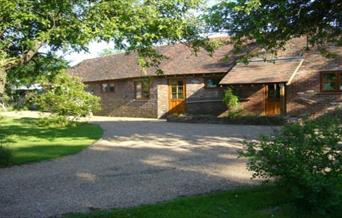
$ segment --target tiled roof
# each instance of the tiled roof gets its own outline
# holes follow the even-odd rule
[[[300,64],[302,60],[301,58],[285,58],[281,59],[277,59],[271,62],[266,62],[262,60],[251,61],[247,64],[238,64],[221,80],[220,84],[246,84],[269,83],[284,82],[288,82],[295,71]]]
[[[232,50],[232,45],[226,45],[216,50],[211,57],[206,51],[202,49],[195,55],[191,49],[183,44],[174,44],[176,45],[162,46],[156,48],[159,52],[167,57],[167,59],[163,60],[160,66],[164,73],[164,75],[182,75],[186,74],[223,73],[228,71],[234,64],[234,60],[228,60],[225,58]],[[81,78],[85,82],[99,81],[130,78],[134,78],[144,76],[156,76],[155,69],[148,69],[145,74],[137,64],[137,55],[133,53],[127,54],[122,53],[114,55],[86,60],[68,70],[70,74]]]
[[[293,38],[286,44],[284,49],[280,49],[277,53],[278,57],[288,57],[283,59],[276,59],[275,63],[260,61],[251,61],[248,65],[240,64],[235,65],[235,57],[233,53],[233,47],[230,45],[223,46],[216,50],[212,56],[202,49],[195,55],[191,49],[183,44],[177,44],[173,45],[156,47],[159,52],[169,58],[162,61],[160,67],[166,75],[207,74],[212,73],[229,73],[222,79],[221,84],[236,84],[259,83],[288,82],[299,64],[302,58],[287,58],[290,57],[300,57],[304,56],[305,60],[301,68],[317,70],[342,69],[342,48],[333,46],[328,47],[329,50],[339,55],[335,60],[324,58],[317,49],[310,49],[310,51],[306,51],[306,38]],[[84,82],[101,81],[118,79],[135,78],[145,76],[156,76],[155,69],[149,69],[145,72],[137,65],[137,55],[133,53],[127,55],[123,53],[114,55],[86,60],[68,70],[69,74],[80,77]],[[261,50],[260,55],[266,55]]]

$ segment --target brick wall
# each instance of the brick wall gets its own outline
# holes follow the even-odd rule
[[[264,85],[234,85],[233,88],[235,92],[238,96],[240,100],[240,106],[244,113],[248,114],[257,115],[264,115],[265,105],[265,100]]]
[[[160,77],[158,78],[153,78],[152,81],[150,93],[150,98],[147,100],[136,100],[134,90],[134,79],[107,81],[102,83],[113,83],[115,86],[115,92],[108,92],[106,93],[102,92],[101,87],[102,82],[97,82],[87,83],[88,89],[90,91],[101,98],[102,110],[95,115],[115,116],[128,117],[144,117],[161,118],[168,114],[167,113],[169,108],[168,78],[164,77]],[[209,89],[205,88],[204,79],[200,74],[199,76],[191,76],[183,77],[186,81],[186,95],[187,113],[194,114],[211,114],[218,115],[226,111],[226,107],[223,103],[223,89],[221,88]]]
[[[325,93],[320,91],[320,72],[326,70],[342,70],[342,49],[337,47],[328,47],[328,50],[337,56],[330,58],[323,57],[321,53],[314,49],[305,53],[303,65],[297,73],[290,84],[286,86],[286,107],[287,115],[295,117],[310,116],[319,116],[325,113],[333,110],[338,107],[342,107],[342,93]],[[234,86],[234,88],[239,94],[242,109],[248,113],[258,115],[264,115],[264,109],[265,105],[264,98],[264,90],[262,89],[262,85],[255,85],[253,86],[248,85],[244,86]]]
[[[150,117],[152,118],[157,117],[157,84],[160,80],[153,80],[151,87],[150,98],[147,100],[136,100],[134,90],[134,79],[128,79],[124,80],[107,81],[104,83],[113,83],[115,86],[115,92],[102,92],[101,87],[102,82],[87,83],[88,88],[87,89],[95,94],[101,98],[102,110],[95,115],[115,116],[124,117]]]
[[[287,114],[290,116],[300,117],[301,116],[318,116],[336,108],[338,106],[342,106],[342,97],[341,93],[330,94],[328,93],[322,93],[320,90],[320,71],[329,70],[342,70],[342,56],[338,56],[337,58],[331,58],[331,59],[323,57],[318,51],[310,51],[304,57],[304,61],[302,66],[295,76],[291,84],[287,86]],[[334,52],[342,54],[341,50],[335,50]]]
[[[205,88],[205,80],[203,76],[195,76],[186,78],[186,94],[187,98],[186,102],[187,108],[187,113],[192,114],[210,114],[218,116],[225,112],[227,109],[223,102],[223,98],[224,88]]]
[[[223,103],[223,88],[217,88],[211,89],[205,88],[205,83],[203,75],[196,75],[192,76],[175,77],[175,78],[184,79],[186,83],[186,113],[191,114],[206,114],[219,115],[226,111],[226,107]],[[162,79],[158,82],[158,117],[166,117],[169,109],[169,97],[168,80],[174,78],[170,77]],[[218,76],[223,78],[223,74]]]
[[[165,78],[163,79],[159,79],[158,82],[159,80],[157,87],[157,117],[160,118],[164,117],[167,114],[168,110],[168,86],[167,79]]]

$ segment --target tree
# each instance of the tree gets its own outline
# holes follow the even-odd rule
[[[34,56],[29,62],[23,65],[19,65],[15,67],[10,70],[10,74],[7,75],[7,79],[10,83],[11,86],[15,85],[19,86],[22,84],[27,85],[35,83],[43,79],[48,79],[53,77],[61,71],[68,68],[68,62],[65,60],[51,53],[46,54]]]
[[[155,43],[163,41],[173,42],[181,40],[190,40],[197,37],[197,31],[194,22],[190,21],[190,12],[198,7],[202,0],[72,0],[58,0],[44,1],[22,0],[0,0],[0,60],[2,64],[0,65],[1,83],[4,83],[6,75],[10,74],[18,68],[29,64],[34,65],[42,57],[52,57],[52,53],[61,49],[72,49],[76,51],[87,50],[86,45],[93,40],[113,41],[117,49],[128,51],[136,51],[142,56],[148,56],[153,59],[161,57],[151,48]],[[29,76],[24,74],[16,74],[20,77]],[[42,47],[49,52],[42,53]]]
[[[319,45],[333,41],[342,44],[342,2],[337,0],[279,0],[275,1],[271,0],[236,0],[238,1],[225,0],[213,6],[205,17],[211,31],[223,31],[228,33],[237,47],[251,42],[255,43],[260,47],[264,48],[270,51],[275,51],[285,45],[288,40],[295,37],[307,36],[308,44]]]
[[[6,78],[7,72],[6,74],[5,66],[11,63],[12,59],[8,58],[7,59],[6,53],[0,50],[0,109],[2,110],[6,110],[4,103],[3,96],[4,91],[5,91]]]
[[[5,59],[0,57],[0,93],[3,93],[4,91],[6,80],[6,73],[4,69],[5,64],[6,66]]]

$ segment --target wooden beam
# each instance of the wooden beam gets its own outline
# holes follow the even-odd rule
[[[290,85],[293,79],[299,70],[302,65],[304,61],[304,57],[300,62],[299,64],[291,76],[289,80],[286,85]]]
[[[284,83],[280,83],[279,85],[280,89],[280,109],[281,115],[284,115],[286,112],[286,102],[285,95],[286,97],[285,92],[285,85]]]

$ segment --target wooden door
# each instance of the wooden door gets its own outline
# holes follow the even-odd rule
[[[185,80],[181,79],[171,79],[173,80],[169,80],[169,113],[178,113],[178,114],[187,112],[186,111],[186,106],[185,102],[186,96],[186,85]]]
[[[268,84],[266,85],[265,86],[265,115],[268,116],[273,116],[280,115],[281,113],[282,103],[281,92],[281,88],[279,84]]]

